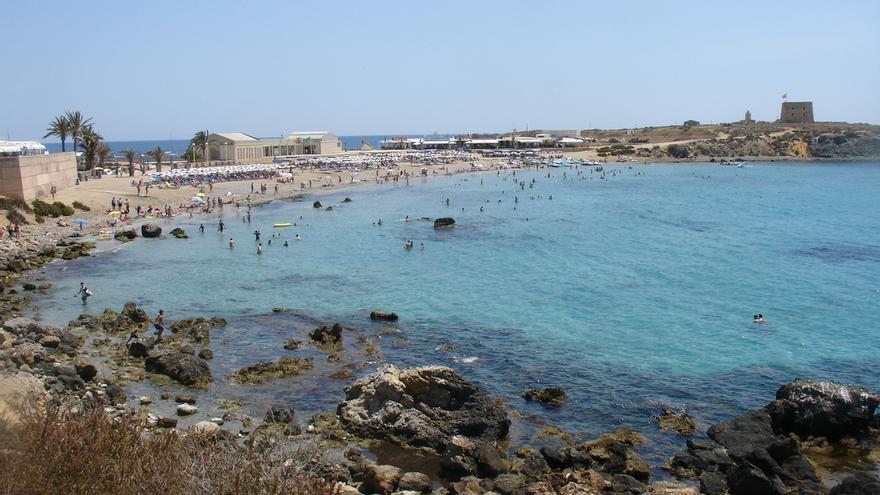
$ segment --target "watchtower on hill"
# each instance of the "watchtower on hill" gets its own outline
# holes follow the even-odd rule
[[[784,123],[796,123],[805,124],[814,123],[813,106],[812,102],[792,102],[784,101],[782,104],[779,122]]]

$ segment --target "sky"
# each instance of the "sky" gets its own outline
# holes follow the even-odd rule
[[[513,129],[590,129],[679,124],[686,120],[724,122],[740,120],[747,109],[756,120],[775,120],[783,93],[792,101],[813,100],[816,120],[880,123],[880,1],[614,1],[348,1],[91,1],[3,1],[4,26],[0,33],[4,73],[0,80],[0,138],[40,140],[50,120],[66,110],[79,110],[94,119],[96,129],[108,140],[188,139],[198,130],[243,132],[265,138],[296,131],[328,130],[340,135],[375,135],[509,131]]]

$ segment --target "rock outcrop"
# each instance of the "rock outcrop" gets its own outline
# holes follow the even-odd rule
[[[191,386],[207,384],[212,379],[209,367],[205,362],[190,354],[185,353],[175,349],[165,349],[148,355],[145,361],[145,367],[146,371],[165,375],[182,384]]]
[[[141,226],[141,235],[145,238],[157,238],[161,236],[162,230],[158,225],[151,223],[147,223]]]
[[[371,311],[370,316],[371,320],[392,321],[398,321],[399,317],[396,312],[387,312]]]
[[[178,336],[199,343],[207,342],[210,338],[210,328],[218,326],[225,326],[228,322],[220,317],[214,317],[207,319],[202,317],[174,321],[170,326],[171,331]]]
[[[455,220],[450,217],[442,217],[435,220],[433,225],[435,229],[448,228],[455,226]]]
[[[117,230],[114,234],[114,239],[123,242],[128,242],[137,239],[138,235],[135,229],[124,229],[122,230]]]
[[[181,228],[177,227],[170,231],[170,235],[171,235],[176,238],[181,239],[185,239],[189,238],[185,231]]]
[[[843,385],[822,381],[808,381],[798,379],[779,388],[776,394],[776,400],[765,408],[770,414],[774,430],[781,433],[794,433],[804,438],[811,436],[821,436],[833,439],[861,434],[869,427],[880,402],[880,396],[865,388]]]
[[[281,378],[298,375],[307,370],[313,367],[312,357],[298,358],[284,356],[275,361],[260,362],[252,365],[246,366],[238,370],[230,376],[235,382],[246,384],[261,384],[273,378]]]
[[[319,346],[330,347],[337,346],[342,343],[342,328],[340,324],[337,323],[331,326],[323,325],[312,330],[309,334],[309,338]]]
[[[547,387],[545,388],[532,388],[525,390],[522,394],[523,398],[529,401],[536,401],[555,406],[560,406],[565,402],[566,394],[562,388],[558,387]]]
[[[503,408],[478,387],[466,381],[452,369],[440,366],[430,366],[400,370],[392,365],[385,365],[346,388],[346,400],[339,404],[337,412],[344,427],[350,432],[365,437],[385,439],[405,444],[443,449],[449,438],[454,435],[492,442],[504,438],[508,431],[510,422]]]

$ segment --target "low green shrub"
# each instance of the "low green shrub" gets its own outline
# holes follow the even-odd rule
[[[0,209],[5,210],[10,210],[15,208],[21,209],[30,212],[31,208],[24,200],[16,198],[12,198],[0,197]]]
[[[82,211],[90,211],[90,207],[78,201],[74,201],[72,204],[73,207]]]
[[[22,213],[15,208],[9,208],[7,215],[7,219],[12,223],[20,225],[24,225],[29,223]]]
[[[41,217],[51,217],[55,218],[63,216],[69,216],[74,214],[74,209],[59,201],[57,201],[51,204],[40,200],[33,200],[32,205],[36,216]]]

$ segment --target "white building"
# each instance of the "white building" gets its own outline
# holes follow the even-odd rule
[[[341,142],[334,133],[324,131],[316,132],[294,132],[280,138],[259,138],[240,132],[231,132],[211,133],[208,138],[208,153],[211,160],[242,162],[271,161],[274,157],[309,154],[334,154],[343,152]]]

